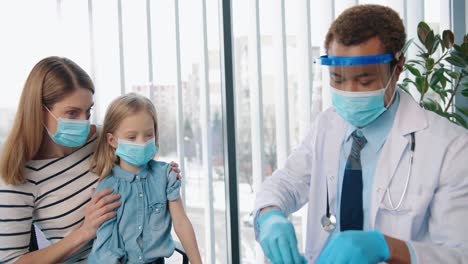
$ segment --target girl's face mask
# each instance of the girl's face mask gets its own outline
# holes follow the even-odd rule
[[[155,143],[155,137],[143,143],[137,143],[120,139],[118,139],[118,145],[115,154],[126,162],[132,165],[140,167],[146,164],[153,159],[157,152],[158,148]]]

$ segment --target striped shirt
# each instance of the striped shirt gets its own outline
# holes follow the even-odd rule
[[[30,233],[32,224],[42,231],[47,239],[51,244],[56,243],[81,226],[85,213],[85,206],[91,198],[91,188],[96,186],[98,179],[95,174],[89,172],[90,159],[95,150],[97,133],[84,145],[72,153],[60,158],[28,161],[24,173],[28,182],[18,186],[8,185],[0,178],[0,263],[12,263],[24,254],[29,252]],[[85,263],[92,246],[92,240],[80,250],[76,254],[64,262],[68,263]]]

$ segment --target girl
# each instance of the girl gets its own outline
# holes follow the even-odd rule
[[[121,196],[120,200],[122,204],[117,210],[117,217],[110,219],[99,228],[88,263],[149,263],[153,262],[160,263],[165,262],[163,258],[171,256],[175,248],[171,235],[172,218],[174,222],[174,229],[192,263],[202,263],[192,225],[186,215],[179,195],[180,183],[170,168],[169,164],[153,160],[158,150],[158,127],[155,108],[149,99],[139,95],[131,93],[120,97],[113,101],[107,110],[102,131],[98,141],[97,150],[93,157],[91,166],[100,179],[96,192],[110,187]]]

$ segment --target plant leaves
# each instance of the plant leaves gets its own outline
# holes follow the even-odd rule
[[[467,56],[468,56],[468,43],[463,43],[461,46],[461,50],[460,52]]]
[[[436,41],[436,38],[433,31],[431,29],[427,35],[424,44],[426,48],[427,49],[429,54],[433,54],[434,52],[434,45]]]
[[[421,103],[423,108],[427,110],[434,111],[436,107],[434,101],[430,100],[431,101],[424,101]]]
[[[444,30],[442,34],[443,46],[448,49],[452,48],[454,43],[454,35],[452,31],[450,30]]]
[[[455,66],[463,68],[466,66],[463,61],[456,57],[452,56],[445,58],[446,61]]]
[[[456,113],[452,113],[452,117],[454,117],[456,121],[456,123],[466,128],[468,128],[468,124],[467,123],[464,119],[463,117]]]
[[[435,62],[434,59],[430,58],[429,57],[426,61],[425,66],[429,71],[432,70],[433,67]]]
[[[410,60],[406,63],[411,65],[414,66],[413,64],[417,64],[423,67],[425,66],[424,62],[419,60]]]
[[[440,84],[443,85],[441,86],[445,88],[447,86],[447,82],[451,82],[449,83],[453,82],[451,81],[451,77],[449,80],[446,76],[448,70],[444,68],[444,73],[441,77],[440,75]]]
[[[422,21],[418,23],[417,30],[417,34],[419,39],[421,43],[425,44],[427,37],[427,36],[431,30],[431,29],[428,24]]]
[[[462,89],[461,93],[464,97],[468,97],[468,88],[467,88],[463,90]]]
[[[442,40],[439,35],[436,35],[434,38],[434,39],[431,49],[431,54],[434,54],[437,50],[439,45],[441,45],[443,48]]]
[[[415,81],[415,85],[417,89],[420,92],[418,93],[423,93],[423,90],[425,78],[420,76],[419,76],[417,77],[416,77]]]
[[[427,78],[423,78],[422,87],[422,93],[425,94],[426,94],[429,88],[429,86]]]
[[[458,56],[466,58],[468,58],[464,56],[468,56],[468,43],[464,43],[460,45],[460,46],[456,44],[453,45],[454,50],[453,48],[452,52],[457,54]]]
[[[446,76],[442,76],[440,79],[440,82],[443,88],[445,88],[447,85],[447,81],[452,82],[446,78],[444,77]]]
[[[397,86],[404,91],[409,94],[410,94],[408,90],[407,85],[402,84],[398,84]]]
[[[405,44],[402,49],[402,53],[405,54],[406,54],[407,51],[410,45],[413,43],[414,39],[412,38],[408,40]]]
[[[423,100],[421,104],[425,109],[438,113],[438,114],[443,116],[448,117],[448,113],[443,112],[442,108],[440,105],[440,104],[429,98],[427,98]]]
[[[415,42],[412,43],[419,49],[419,51],[423,54],[424,54],[426,50],[419,45]]]
[[[457,72],[451,71],[446,71],[449,76],[453,79],[458,79],[459,75]]]
[[[440,68],[435,71],[430,80],[430,85],[431,87],[434,86],[441,81],[441,77],[442,78],[444,74],[444,69],[442,68]]]
[[[419,70],[413,66],[409,64],[405,64],[405,68],[409,70],[411,73],[417,77],[421,77],[421,74]]]
[[[463,53],[465,51],[459,52],[461,51],[452,51],[450,54],[451,56],[456,58],[463,62],[466,66],[468,63],[468,56]]]
[[[467,117],[468,117],[468,108],[463,107],[461,106],[455,105],[455,108],[461,113]]]
[[[439,95],[440,99],[442,100],[444,105],[445,105],[446,101],[447,93],[440,85],[433,85],[435,86],[431,86],[432,90]]]
[[[410,94],[408,88],[410,85],[411,84],[415,86],[416,86],[416,83],[412,80],[408,78],[405,78],[402,83],[403,84],[399,84],[399,87],[406,91],[409,95]]]

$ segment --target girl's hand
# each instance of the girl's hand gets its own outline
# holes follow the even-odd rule
[[[120,194],[112,194],[113,190],[109,188],[110,189],[104,189],[100,191],[93,195],[91,199],[86,206],[85,211],[85,218],[83,223],[80,228],[80,229],[84,235],[84,239],[88,241],[92,239],[96,236],[96,232],[100,225],[111,218],[116,216],[117,213],[113,210],[121,205],[121,201],[116,201],[120,198]],[[94,193],[95,188],[92,188],[92,192]]]
[[[182,179],[182,175],[181,177],[179,166],[178,163],[177,163],[173,161],[172,160],[170,164],[172,171],[173,171],[177,173],[177,180],[181,180]]]

